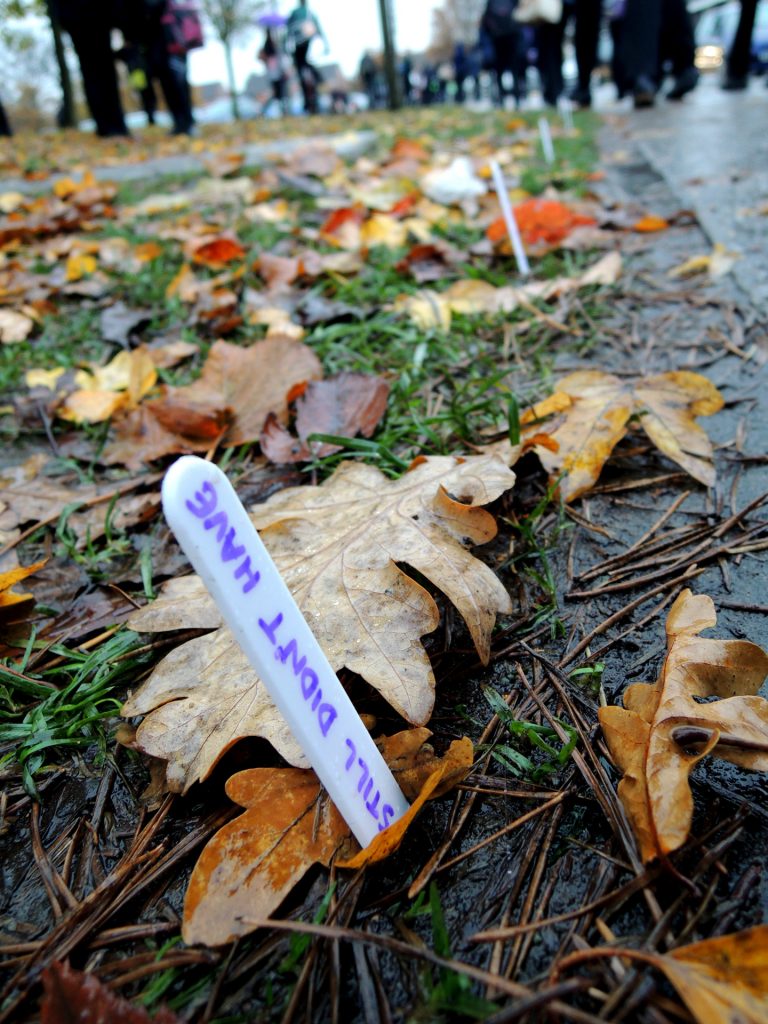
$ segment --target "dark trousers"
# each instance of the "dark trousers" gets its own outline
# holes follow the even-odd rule
[[[537,26],[536,35],[538,54],[538,67],[542,86],[543,98],[548,105],[555,106],[563,90],[562,57],[562,47],[566,18],[564,17],[558,24],[546,23]]]
[[[110,24],[91,18],[71,22],[65,26],[72,40],[80,66],[87,103],[96,124],[97,132],[100,136],[127,135],[118,88],[115,65],[111,47]]]
[[[316,114],[318,109],[317,86],[321,79],[319,72],[308,60],[309,41],[296,46],[294,52],[293,59],[302,92],[305,112],[309,114]]]
[[[623,78],[631,86],[642,76],[659,85],[662,75],[662,65],[665,60],[671,61],[674,75],[678,75],[687,68],[693,67],[695,47],[692,24],[684,0],[627,0],[626,13],[621,25],[623,68]]]
[[[187,133],[193,128],[193,121],[190,90],[187,77],[187,64],[186,55],[169,53],[165,29],[158,17],[154,16],[148,19],[144,27],[144,47],[147,57],[150,76],[157,79],[161,86],[167,107],[173,119],[175,133]]]
[[[578,73],[578,83],[580,92],[588,92],[590,88],[591,77],[597,63],[599,37],[602,13],[602,0],[576,0],[575,11],[575,24],[574,41]]]
[[[0,136],[12,136],[12,131],[5,110],[1,102],[0,104]]]
[[[751,42],[756,15],[758,0],[742,0],[740,18],[737,29],[727,61],[727,73],[730,78],[738,79],[746,77],[749,73],[751,61]]]
[[[494,57],[493,70],[496,76],[498,104],[503,105],[506,93],[503,83],[503,77],[506,72],[510,72],[513,80],[513,93],[515,100],[519,101],[525,93],[525,69],[523,47],[523,36],[521,32],[515,32],[508,35],[494,39]]]

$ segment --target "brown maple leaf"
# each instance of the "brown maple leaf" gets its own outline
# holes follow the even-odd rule
[[[695,417],[715,413],[722,408],[723,400],[718,390],[705,376],[687,371],[670,372],[633,380],[623,380],[602,370],[576,371],[560,380],[554,394],[521,417],[524,433],[547,433],[556,444],[535,449],[553,482],[559,480],[559,492],[564,501],[573,500],[593,486],[610,454],[628,430],[631,417],[636,416],[645,432],[658,449],[701,483],[711,487],[715,480],[712,446],[705,432],[695,421]],[[540,421],[555,413],[555,419],[549,424]]]
[[[668,652],[662,673],[656,684],[633,684],[624,692],[624,709],[613,706],[599,709],[599,718],[614,762],[624,775],[618,791],[638,840],[643,861],[666,856],[685,843],[692,823],[693,803],[688,777],[695,764],[709,753],[752,770],[768,771],[768,701],[756,695],[768,671],[768,655],[757,645],[743,640],[718,640],[702,638],[698,633],[717,624],[712,598],[683,590],[669,611],[666,625]],[[701,700],[713,697],[722,698],[708,704]],[[696,753],[685,752],[691,746],[700,746]]]
[[[333,858],[357,847],[347,824],[324,793],[314,771],[291,768],[255,768],[236,773],[226,784],[227,795],[247,811],[221,828],[204,849],[194,869],[185,898],[183,930],[185,942],[218,945],[249,932],[270,915],[315,862],[328,866]],[[429,729],[414,729],[376,741],[407,798],[415,801],[406,816],[378,835],[387,845],[374,841],[363,853],[376,846],[371,859],[380,859],[397,849],[406,829],[428,797],[437,797],[466,776],[472,765],[474,747],[467,738],[453,742],[443,759],[436,756],[428,741]],[[343,866],[359,867],[356,857]]]
[[[493,517],[481,507],[513,486],[514,474],[495,456],[476,456],[465,459],[438,457],[421,460],[397,481],[387,479],[376,467],[344,462],[322,486],[285,489],[252,510],[251,517],[335,671],[344,666],[366,679],[413,725],[428,721],[434,702],[434,675],[420,638],[438,626],[439,612],[433,597],[399,567],[402,563],[418,571],[446,595],[463,616],[482,660],[487,663],[495,615],[512,610],[508,593],[491,570],[471,554],[464,545],[491,540],[497,531]],[[227,628],[215,633],[189,641],[168,655],[122,709],[125,716],[147,715],[137,732],[137,745],[148,754],[168,760],[169,786],[180,790],[205,777],[225,750],[243,736],[265,736],[291,764],[306,765],[285,724]],[[131,628],[151,632],[184,626],[217,627],[222,619],[196,576],[184,586],[131,617]]]

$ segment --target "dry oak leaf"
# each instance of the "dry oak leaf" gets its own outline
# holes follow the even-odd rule
[[[712,446],[705,432],[695,421],[696,416],[713,414],[722,408],[723,399],[716,387],[704,376],[688,371],[670,372],[634,380],[626,380],[602,371],[578,371],[560,380],[555,393],[523,417],[523,424],[528,423],[525,433],[541,432],[549,434],[556,447],[536,447],[537,454],[553,481],[560,478],[559,493],[565,501],[573,500],[593,486],[610,454],[629,429],[630,418],[635,414],[646,434],[661,452],[706,486],[713,486],[715,479]],[[557,413],[553,429],[539,420],[552,414]]]
[[[666,627],[668,652],[661,676],[655,684],[633,684],[624,693],[624,709],[612,706],[599,709],[599,718],[613,759],[624,775],[618,790],[638,840],[641,856],[645,862],[670,854],[686,842],[693,816],[693,801],[687,777],[695,764],[709,752],[744,768],[768,772],[768,701],[756,695],[768,671],[768,655],[758,646],[748,641],[705,639],[698,633],[717,624],[712,598],[683,590],[669,611]],[[702,745],[695,753],[687,753],[681,745]],[[722,698],[707,704],[700,701],[712,697]]]
[[[285,428],[271,412],[267,418],[260,439],[263,454],[271,461],[279,464],[306,461],[314,457],[322,457],[340,450],[340,446],[315,440],[311,445],[306,439],[312,434],[327,434],[352,438],[359,433],[370,438],[386,410],[390,384],[382,378],[366,374],[347,372],[322,381],[311,381],[295,401],[297,438]]]
[[[213,344],[199,379],[186,387],[167,388],[163,396],[144,405],[116,422],[114,439],[101,459],[108,464],[122,463],[130,467],[171,453],[207,450],[224,432],[223,443],[229,447],[258,439],[268,414],[273,411],[282,422],[288,418],[286,394],[297,383],[322,377],[321,364],[312,350],[297,341],[274,337],[257,342],[246,348],[220,340]]]
[[[254,930],[257,921],[267,919],[315,862],[327,866],[334,857],[356,849],[356,844],[346,823],[322,789],[314,771],[291,768],[254,768],[236,773],[226,784],[227,796],[247,810],[222,828],[205,847],[193,871],[185,898],[183,935],[186,942],[219,945]],[[417,800],[408,814],[408,823],[429,796],[436,797],[465,777],[472,765],[473,751],[470,739],[454,741],[443,759],[438,758],[427,742],[429,730],[416,728],[376,741],[407,797]],[[402,774],[412,772],[411,786],[402,785]],[[379,836],[380,840],[400,824],[395,823]],[[401,826],[399,839],[406,829]]]
[[[429,719],[433,708],[435,680],[421,637],[438,626],[439,612],[433,597],[398,567],[402,563],[418,571],[446,595],[465,619],[482,661],[489,660],[491,631],[497,614],[512,611],[509,595],[493,572],[469,552],[465,545],[487,542],[497,534],[494,518],[481,507],[511,488],[516,477],[495,455],[466,458],[436,457],[420,460],[396,482],[367,464],[343,463],[322,486],[284,489],[251,511],[251,517],[335,671],[344,667],[363,676],[409,723],[421,725]],[[207,776],[222,753],[243,736],[263,736],[291,763],[305,767],[306,761],[229,630],[221,629],[188,642],[163,659],[122,710],[125,716],[146,715],[136,734],[139,749],[168,761],[169,786],[181,791]],[[198,578],[191,576],[181,599],[176,591],[130,618],[130,628],[149,632],[174,628],[174,608],[183,626],[218,627],[221,619]]]

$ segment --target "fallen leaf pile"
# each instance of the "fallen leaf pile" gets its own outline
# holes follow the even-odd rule
[[[742,640],[720,640],[701,638],[700,632],[717,624],[712,598],[683,590],[669,611],[666,627],[668,650],[662,674],[655,684],[633,684],[623,694],[624,707],[603,707],[598,714],[613,759],[624,776],[618,790],[637,838],[643,861],[665,858],[685,843],[692,825],[693,803],[688,778],[693,767],[709,753],[754,771],[768,771],[768,701],[756,695],[768,673],[768,655],[758,645]]]

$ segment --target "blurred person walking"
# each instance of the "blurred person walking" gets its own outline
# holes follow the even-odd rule
[[[758,0],[741,0],[741,9],[737,29],[726,62],[725,75],[721,85],[723,89],[731,91],[743,90],[747,88],[751,62],[751,44],[758,4]]]
[[[305,114],[318,114],[318,96],[317,89],[322,77],[316,67],[309,62],[308,55],[310,46],[314,39],[319,37],[323,39],[327,52],[329,48],[328,43],[317,18],[305,2],[300,2],[288,17],[287,28],[288,38],[293,50],[293,59],[303,96]]]
[[[179,0],[134,0],[131,6],[138,20],[127,29],[138,34],[133,37],[146,53],[149,75],[159,81],[168,110],[173,119],[172,135],[192,134],[194,128],[190,90],[187,74],[187,54],[189,50],[203,46],[202,30],[198,13],[193,4]]]
[[[675,79],[672,87],[666,95],[668,99],[679,100],[696,87],[699,76],[694,64],[695,45],[692,23],[684,0],[619,0],[614,5],[614,17],[618,12],[621,87],[632,92],[636,109],[652,106],[663,79],[665,62],[669,62]]]
[[[367,96],[369,109],[373,109],[379,106],[378,69],[376,62],[370,52],[366,50],[364,53],[359,66],[359,76],[365,92]]]
[[[119,137],[128,135],[119,94],[115,65],[111,45],[111,31],[119,20],[118,4],[105,0],[52,0],[53,10],[63,28],[70,36],[79,61],[87,105],[96,124],[97,134],[102,137]]]
[[[514,13],[517,6],[517,0],[488,0],[480,25],[481,44],[486,52],[486,66],[490,66],[494,73],[497,85],[496,103],[503,107],[507,93],[504,81],[506,74],[510,74],[513,82],[512,92],[517,106],[526,94],[525,79],[525,64],[522,26],[514,20]],[[492,53],[487,52],[492,46]]]
[[[268,108],[272,101],[276,101],[283,115],[286,114],[285,92],[288,78],[285,58],[278,38],[272,28],[267,28],[263,45],[258,55],[260,60],[264,63],[272,92],[272,98],[264,105],[264,109]]]

